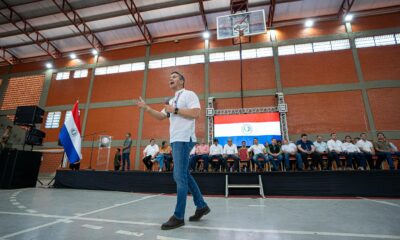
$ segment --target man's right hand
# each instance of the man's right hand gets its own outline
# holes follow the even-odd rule
[[[137,102],[137,106],[140,108],[147,109],[148,107],[148,106],[145,102],[141,97],[139,97],[139,101]]]

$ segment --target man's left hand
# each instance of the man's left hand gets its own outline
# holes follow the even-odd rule
[[[164,107],[166,112],[171,113],[173,113],[175,109],[173,106],[169,105],[165,105]]]

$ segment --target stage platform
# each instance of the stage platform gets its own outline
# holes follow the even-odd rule
[[[225,195],[225,178],[228,174],[230,184],[254,184],[258,183],[258,175],[261,175],[265,196],[323,196],[332,197],[336,196],[361,197],[400,197],[400,171],[328,171],[306,172],[275,172],[253,173],[192,173],[204,195]],[[59,188],[65,188],[99,190],[145,193],[176,193],[176,186],[171,172],[154,172],[132,171],[126,172],[82,170],[80,171],[58,170],[56,174],[54,187]],[[229,191],[229,195],[250,195],[259,196],[259,189],[233,189]]]

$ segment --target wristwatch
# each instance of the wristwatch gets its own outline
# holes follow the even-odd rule
[[[174,110],[174,114],[178,114],[179,109],[176,107]]]

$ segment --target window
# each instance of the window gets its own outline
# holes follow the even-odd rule
[[[242,50],[242,59],[249,59],[256,58],[257,56],[257,49],[249,49],[247,50]]]
[[[238,60],[240,59],[240,55],[239,51],[227,51],[229,52],[225,52],[225,61],[234,60]]]
[[[400,33],[398,34],[395,35],[395,37],[398,45],[399,43],[400,45]]]
[[[269,48],[258,48],[257,51],[257,58],[264,57],[272,57],[273,55],[273,51],[271,47],[267,47]]]
[[[295,50],[294,45],[290,45],[286,46],[282,46],[278,47],[278,55],[282,56],[284,55],[288,55],[295,54]]]
[[[312,53],[313,51],[313,47],[311,43],[306,43],[308,44],[296,44],[295,47],[295,53],[297,54],[308,53]]]
[[[106,74],[109,74],[118,73],[119,69],[119,65],[114,65],[116,66],[111,66],[107,67]]]
[[[190,58],[189,56],[185,56],[183,57],[177,57],[176,60],[176,64],[177,66],[186,65],[190,64]]]
[[[161,59],[159,60],[155,60],[149,61],[149,68],[152,69],[157,68],[161,68]]]
[[[313,43],[313,51],[315,52],[330,51],[332,50],[331,46],[331,42],[329,41],[325,41],[327,42],[319,42]]]
[[[117,72],[130,72],[132,69],[132,64],[121,64],[123,65],[119,65],[119,71]]]
[[[204,63],[205,62],[205,58],[203,54],[199,55],[194,55],[190,56],[190,64]]]
[[[168,58],[166,59],[162,59],[161,62],[161,67],[168,67],[175,66],[175,58]]]
[[[98,67],[100,68],[96,68],[95,71],[95,75],[105,75],[107,72],[107,67]]]
[[[363,38],[356,38],[355,41],[356,48],[360,48],[369,47],[375,46],[374,38],[372,37],[365,37]]]
[[[145,68],[145,63],[143,62],[136,62],[138,63],[133,63],[132,66],[132,71],[137,71],[146,69]]]
[[[210,62],[224,61],[224,52],[220,52],[216,53],[211,53],[210,56]]]
[[[81,70],[76,70],[74,73],[74,78],[83,78],[88,76],[88,69],[83,69]]]
[[[342,39],[344,40],[339,40],[331,41],[331,44],[332,50],[337,50],[350,49],[350,43],[348,39]]]
[[[377,46],[393,45],[396,44],[395,36],[392,34],[388,35],[386,35],[376,36],[374,38],[376,47]]]
[[[47,116],[47,118],[45,124],[45,128],[58,128],[61,116],[61,112],[59,111],[55,111],[57,112],[49,112]]]
[[[69,79],[70,76],[70,72],[58,72],[56,75],[56,80],[62,80]]]

